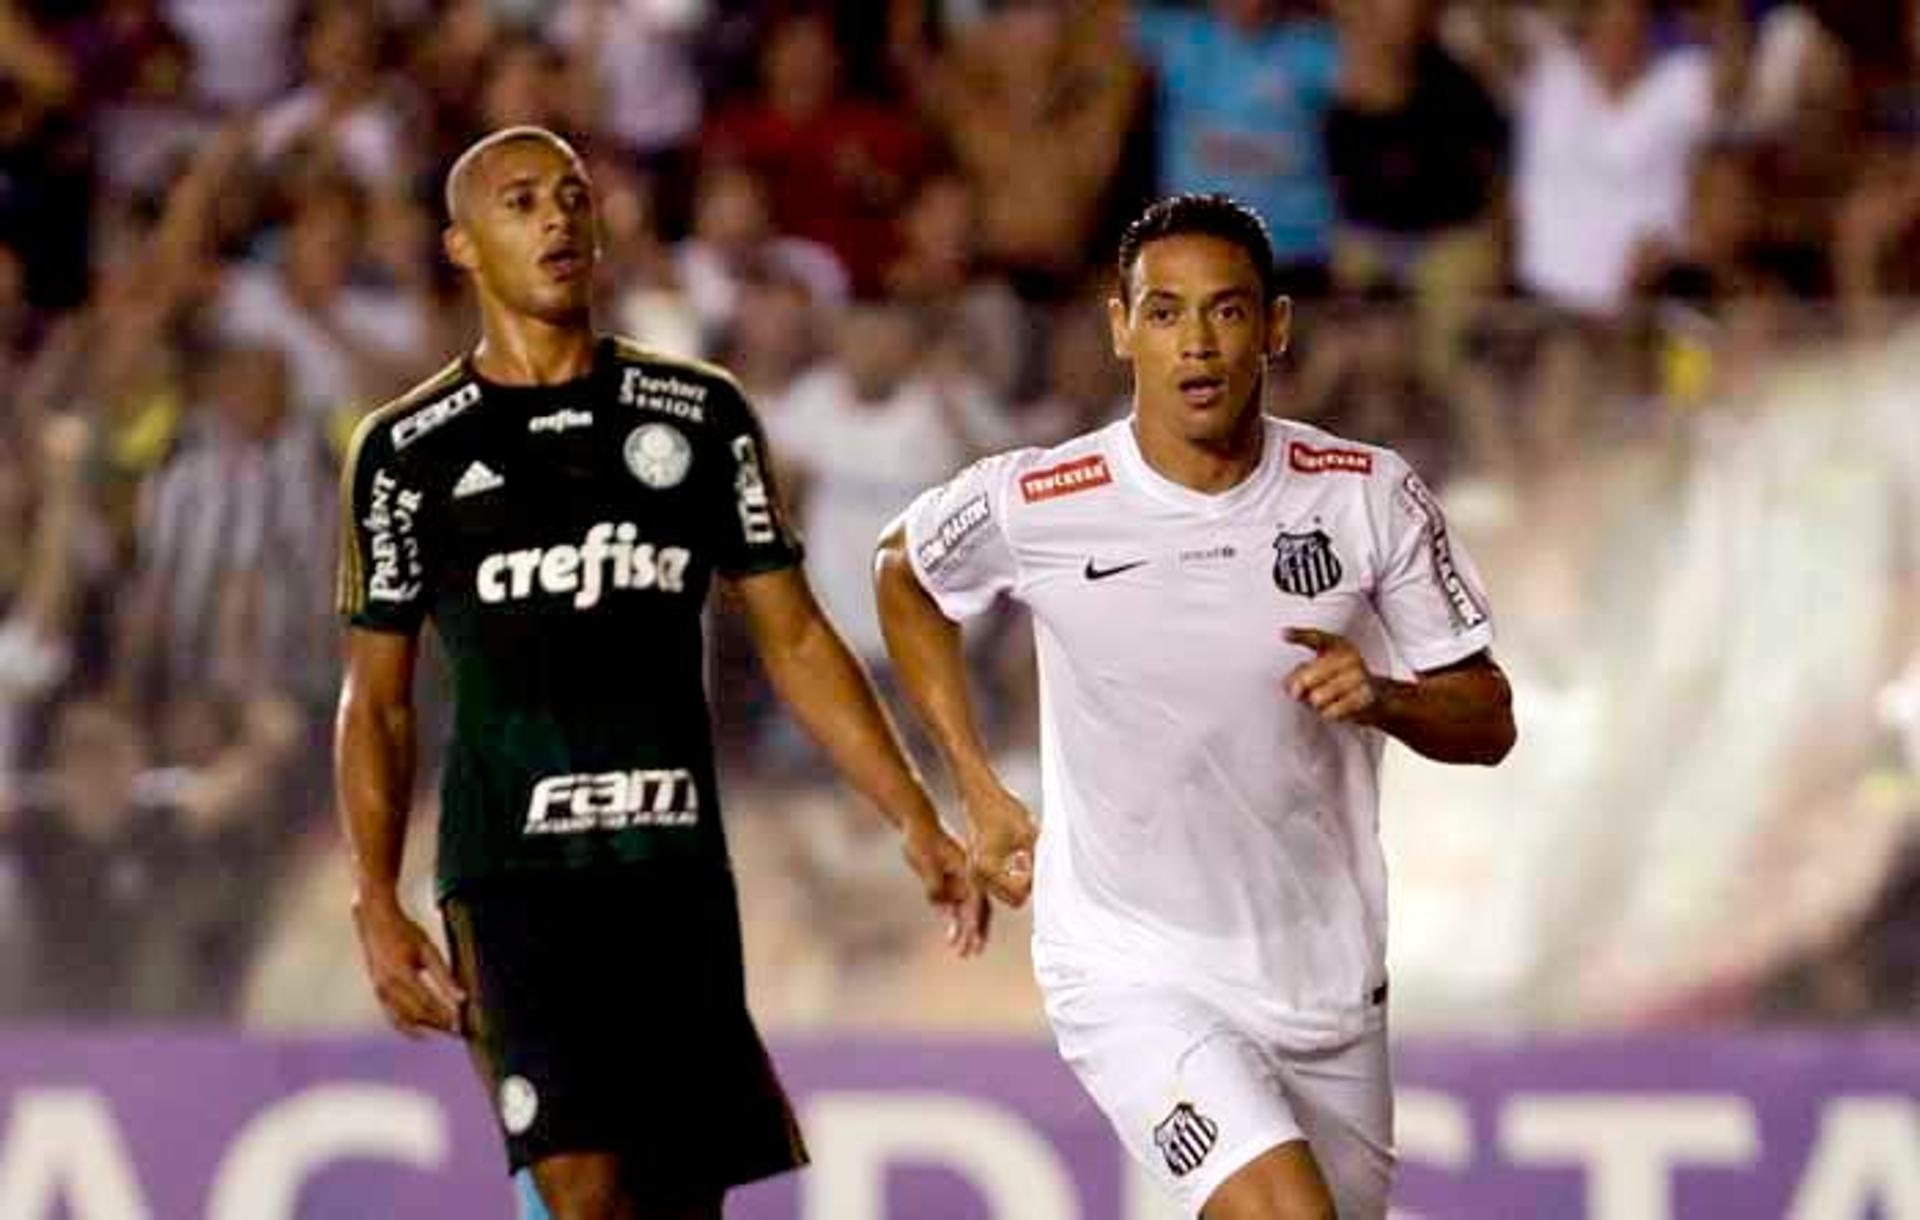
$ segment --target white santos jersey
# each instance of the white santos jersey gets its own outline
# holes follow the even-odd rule
[[[1259,468],[1234,489],[1207,495],[1166,480],[1146,464],[1127,419],[1048,450],[1024,449],[989,457],[915,500],[905,518],[914,572],[946,615],[964,620],[1005,592],[1031,608],[1040,667],[1044,826],[1036,859],[1034,952],[1044,985],[1049,968],[1098,969],[1110,977],[1181,983],[1258,1020],[1301,1049],[1344,1043],[1366,1029],[1372,994],[1384,980],[1385,867],[1377,833],[1377,771],[1382,733],[1323,721],[1284,692],[1284,678],[1312,653],[1283,639],[1288,628],[1315,628],[1352,639],[1376,673],[1408,674],[1452,664],[1489,646],[1493,628],[1474,566],[1450,539],[1434,498],[1399,456],[1292,422],[1268,418]]]

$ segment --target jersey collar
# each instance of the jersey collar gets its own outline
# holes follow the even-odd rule
[[[1149,496],[1171,506],[1211,517],[1231,514],[1260,495],[1282,466],[1279,457],[1283,444],[1272,421],[1263,419],[1261,456],[1258,465],[1230,489],[1216,493],[1201,492],[1168,479],[1153,469],[1139,449],[1132,413],[1109,426],[1112,434],[1110,449],[1131,482]]]

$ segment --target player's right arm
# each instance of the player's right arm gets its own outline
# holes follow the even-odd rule
[[[1004,785],[993,768],[978,726],[968,686],[959,620],[990,605],[996,595],[1014,586],[1015,558],[999,521],[999,492],[1010,455],[978,463],[951,482],[922,496],[882,535],[875,560],[876,607],[896,675],[915,712],[933,737],[951,773],[967,818],[971,859],[980,883],[996,897],[1017,907],[1030,893],[1037,825],[1030,812]]]
[[[446,961],[423,928],[404,911],[398,892],[415,762],[415,720],[411,691],[425,606],[426,547],[423,499],[376,416],[363,424],[350,449],[342,479],[342,526],[339,609],[347,624],[344,671],[335,725],[335,785],[349,848],[355,889],[354,919],[370,981],[389,1020],[403,1033],[459,1032],[462,994]]]

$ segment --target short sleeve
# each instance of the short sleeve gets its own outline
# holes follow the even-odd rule
[[[1017,558],[1006,529],[1007,492],[1012,469],[1030,449],[983,458],[941,486],[925,491],[909,506],[903,517],[908,552],[915,576],[947,617],[958,622],[986,611],[1000,594],[1013,590],[1019,576]]]
[[[398,460],[388,427],[376,416],[363,421],[353,440],[342,475],[342,531],[337,588],[338,612],[353,626],[400,633],[417,632],[428,610],[427,576],[430,557],[423,489],[408,465]]]
[[[723,462],[727,477],[717,485],[724,502],[715,509],[720,520],[716,568],[727,576],[747,576],[799,566],[805,554],[800,539],[792,527],[774,481],[773,465],[764,431],[745,396],[729,386],[726,409],[716,417],[724,449]]]
[[[1395,648],[1417,672],[1441,668],[1489,647],[1494,637],[1489,604],[1475,566],[1449,532],[1440,505],[1416,473],[1397,457],[1381,463],[1381,476],[1392,480],[1383,504],[1383,564],[1374,593],[1376,608]]]

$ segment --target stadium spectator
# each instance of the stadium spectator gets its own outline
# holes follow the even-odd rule
[[[904,211],[901,226],[903,241],[899,256],[885,269],[885,290],[897,299],[918,306],[938,334],[958,348],[965,364],[997,399],[1011,402],[1022,384],[1031,317],[1005,277],[982,265],[977,189],[957,173],[935,173],[922,182]]]
[[[1309,293],[1324,287],[1332,251],[1335,209],[1322,132],[1334,96],[1339,56],[1334,27],[1310,5],[1284,0],[1210,0],[1203,10],[1164,4],[1142,4],[1133,15],[1135,48],[1157,76],[1160,186],[1164,192],[1221,191],[1238,198],[1262,215],[1272,232],[1276,258],[1287,268],[1292,288]]]
[[[46,24],[17,3],[0,4],[0,240],[19,251],[25,263],[28,299],[41,309],[68,309],[82,303],[87,287],[91,254],[89,220],[96,197],[95,169],[87,129],[84,97],[73,60],[54,40]]]
[[[929,347],[932,338],[923,319],[909,307],[869,299],[852,306],[838,326],[832,360],[794,384],[779,412],[767,421],[775,452],[793,468],[784,484],[797,507],[801,533],[808,541],[807,570],[818,596],[856,654],[871,665],[884,667],[887,655],[873,607],[870,557],[874,538],[912,496],[916,480],[939,479],[1009,435],[1003,405],[989,400],[975,383]]]
[[[172,766],[134,716],[106,700],[80,697],[56,711],[46,773],[27,795],[4,835],[4,852],[21,865],[23,905],[30,920],[32,967],[21,993],[0,997],[0,1005],[12,1015],[90,1019],[221,1017],[231,1014],[258,924],[252,914],[274,878],[270,845],[275,831],[273,778],[297,739],[290,711],[270,701],[254,704],[241,728],[198,766]]]
[[[255,137],[256,154],[272,166],[308,166],[310,171],[348,174],[367,192],[389,189],[408,171],[410,159],[401,117],[389,96],[397,83],[381,74],[388,30],[381,10],[373,0],[333,0],[312,10],[304,36],[306,74],[301,86],[263,111]]]
[[[338,516],[334,468],[314,419],[291,409],[286,361],[273,347],[228,342],[202,364],[190,438],[148,484],[137,543],[139,577],[124,624],[121,678],[137,691],[152,682],[157,690],[209,689],[244,697],[265,690],[286,692],[306,701],[324,702],[334,670],[328,601]]]
[[[1674,238],[1683,223],[1693,160],[1715,127],[1744,93],[1749,34],[1740,0],[1716,0],[1712,49],[1689,45],[1661,48],[1652,0],[1601,0],[1581,12],[1571,33],[1541,15],[1492,4],[1481,7],[1497,21],[1515,102],[1518,142],[1514,199],[1518,231],[1518,277],[1523,288],[1558,306],[1590,315],[1613,315],[1626,300],[1635,260],[1647,242]]]
[[[220,112],[241,113],[281,97],[296,82],[299,0],[165,0],[167,17],[188,43],[194,65],[192,99]]]
[[[1355,283],[1385,277],[1409,288],[1431,288],[1456,296],[1491,289],[1495,270],[1489,226],[1507,164],[1510,134],[1505,116],[1481,80],[1446,48],[1440,37],[1440,5],[1432,0],[1346,0],[1337,6],[1343,58],[1337,95],[1326,120],[1327,161],[1340,214],[1340,278]]]
[[[295,403],[300,410],[322,420],[353,407],[363,409],[420,371],[429,323],[420,303],[398,288],[355,282],[363,248],[359,238],[368,200],[349,181],[338,178],[313,184],[296,201],[278,250],[268,259],[234,263],[225,270],[216,309],[222,334],[235,341],[269,344],[286,353]]]
[[[1141,112],[1144,78],[1140,64],[1109,41],[1088,39],[1094,28],[1064,0],[1023,0],[998,7],[935,57],[925,53],[908,60],[906,74],[928,116],[953,149],[975,191],[980,253],[986,263],[1011,277],[1025,297],[1052,298],[1078,285],[1095,232],[1109,211],[1128,136]]]
[[[702,176],[696,194],[693,233],[674,249],[674,264],[678,280],[700,322],[704,348],[710,351],[715,336],[727,328],[737,306],[742,270],[758,263],[781,265],[808,284],[814,298],[836,305],[845,299],[848,289],[847,270],[829,246],[777,229],[767,180],[745,165],[722,162],[710,166]]]
[[[842,303],[819,296],[815,285],[778,260],[762,260],[744,268],[739,285],[739,299],[730,325],[722,335],[715,355],[732,370],[767,419],[777,419],[783,411],[787,397],[797,379],[820,358]]]
[[[708,0],[558,0],[545,26],[549,39],[568,54],[574,66],[569,83],[583,127],[606,138],[612,150],[629,159],[664,185],[691,177],[691,154],[698,137],[705,102],[695,56],[698,37],[712,6]],[[679,218],[681,200],[675,199],[674,218]]]
[[[765,40],[758,94],[721,110],[702,132],[701,153],[708,163],[738,163],[756,172],[768,188],[774,222],[781,231],[822,243],[836,253],[859,290],[870,290],[897,247],[896,211],[928,164],[931,144],[924,130],[896,110],[852,97],[844,88],[839,51],[830,22],[822,15],[802,12],[774,23]]]
[[[0,516],[7,542],[0,552],[0,578],[4,578],[6,611],[0,622],[0,823],[6,820],[20,800],[19,761],[32,715],[66,675],[72,662],[74,623],[79,600],[83,517],[87,510],[84,467],[90,436],[83,419],[69,415],[49,418],[31,438],[8,437],[0,451]]]

